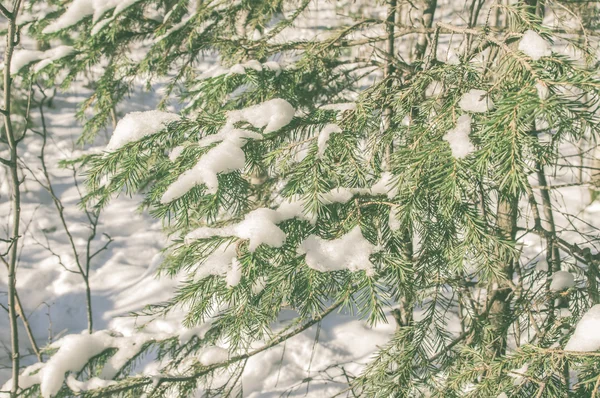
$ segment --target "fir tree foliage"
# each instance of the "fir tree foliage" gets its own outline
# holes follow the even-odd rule
[[[46,40],[62,40],[73,46],[74,52],[45,68],[25,67],[18,73],[24,78],[65,85],[99,65],[105,68],[94,82],[93,95],[82,105],[80,116],[86,121],[82,141],[90,141],[141,76],[149,84],[168,75],[163,106],[175,98],[183,103],[182,120],[168,123],[160,131],[101,154],[88,154],[72,162],[87,171],[87,204],[102,208],[116,195],[144,192],[143,208],[162,221],[172,240],[160,269],[162,276],[184,278],[171,300],[147,308],[135,316],[160,317],[183,307],[187,329],[207,325],[204,332],[184,342],[178,335],[149,338],[118,370],[109,386],[77,391],[67,379],[54,396],[191,396],[198,387],[208,396],[242,395],[240,380],[247,359],[318,323],[333,311],[349,312],[373,324],[385,321],[388,308],[400,305],[398,331],[347,388],[354,396],[473,396],[592,396],[600,381],[597,354],[562,351],[575,323],[595,301],[585,286],[565,291],[572,315],[565,318],[555,316],[556,293],[547,288],[551,271],[535,268],[539,259],[526,260],[517,239],[532,233],[561,246],[564,264],[582,280],[596,279],[597,256],[551,234],[542,223],[531,177],[564,161],[562,148],[585,137],[599,137],[598,107],[600,82],[593,66],[556,53],[536,59],[517,48],[525,31],[533,31],[548,42],[553,40],[578,45],[570,36],[546,27],[528,5],[497,6],[485,1],[486,23],[461,26],[435,22],[431,29],[395,24],[398,37],[428,33],[430,42],[424,57],[406,60],[382,52],[388,35],[360,36],[366,29],[386,27],[386,18],[340,17],[340,24],[327,36],[305,41],[286,41],[283,34],[309,8],[311,1],[136,1],[121,9],[107,8],[101,15],[91,14],[61,29],[49,29],[76,3],[61,3],[46,17],[28,23],[30,32]],[[244,165],[216,173],[217,189],[198,182],[172,200],[164,200],[167,190],[224,143],[233,130],[246,132],[236,147],[244,152]],[[352,235],[369,251],[368,260],[355,269],[339,268],[324,272],[313,265],[314,245],[345,241]],[[232,121],[232,115],[275,100],[284,101],[294,109],[293,117],[273,130],[248,115]],[[457,158],[445,137],[463,115],[469,115],[471,154]],[[70,374],[81,382],[98,376],[120,349],[116,342],[90,358],[85,367]],[[438,42],[456,34],[466,43],[456,62],[441,62],[436,57]],[[473,90],[483,90],[491,104],[482,112],[467,112],[461,101]],[[160,358],[160,373],[154,376],[136,375],[136,363],[147,354]],[[226,71],[209,77],[202,68],[204,54],[217,54]],[[294,310],[297,318],[282,331],[271,328],[283,309]],[[202,363],[203,353],[215,346],[228,348],[223,361]],[[148,50],[141,60],[131,58],[131,47],[145,46]],[[23,389],[22,396],[40,396],[39,382]],[[463,330],[457,333],[447,327],[457,313]],[[280,241],[261,238],[266,228],[284,237]],[[499,27],[489,22],[496,9],[506,23]],[[374,51],[371,60],[354,55],[364,48]],[[508,231],[503,223],[503,209],[508,208]],[[326,252],[322,263],[342,254]],[[295,206],[291,216],[283,216],[285,206]],[[324,136],[323,132],[332,124],[339,128]],[[548,0],[546,8],[563,6]],[[381,77],[391,62],[392,73]],[[575,384],[568,372],[578,375]]]

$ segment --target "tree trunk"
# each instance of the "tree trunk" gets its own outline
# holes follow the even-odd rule
[[[498,273],[500,277],[497,281],[497,287],[492,293],[492,300],[494,300],[490,308],[489,319],[496,338],[493,345],[493,349],[497,357],[506,353],[507,338],[511,317],[511,308],[510,297],[512,290],[508,282],[511,281],[514,272],[515,260],[511,255],[503,255],[499,256]],[[517,206],[518,202],[516,198],[501,198],[498,203],[497,218],[497,225],[501,238],[514,242],[516,237]]]

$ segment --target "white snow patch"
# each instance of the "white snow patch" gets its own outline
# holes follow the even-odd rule
[[[535,86],[538,96],[541,100],[544,100],[548,98],[549,93],[549,89],[547,85],[541,82],[537,82]]]
[[[48,361],[44,367],[40,370],[41,394],[44,398],[49,398],[55,395],[60,389],[64,381],[65,373],[79,371],[93,357],[99,354],[109,347],[109,341],[111,338],[106,332],[97,332],[91,335],[86,333],[75,335],[69,335],[52,345],[60,348]]]
[[[466,114],[459,117],[456,128],[451,130],[444,135],[443,139],[449,143],[454,158],[461,159],[472,153],[475,149],[469,138],[469,135],[471,131],[471,117]]]
[[[161,199],[162,204],[168,203],[182,196],[195,186],[204,184],[209,194],[216,194],[218,187],[217,174],[243,169],[246,161],[245,154],[241,148],[246,144],[246,138],[262,139],[261,135],[251,131],[234,128],[234,124],[245,121],[257,128],[264,128],[264,133],[276,131],[288,124],[293,118],[295,110],[288,102],[282,99],[273,99],[257,105],[240,110],[231,111],[227,113],[227,121],[223,129],[216,134],[204,138],[199,142],[199,146],[206,146],[218,141],[221,142],[203,155],[194,167],[181,174],[177,180],[168,187]]]
[[[298,255],[306,254],[305,261],[310,268],[323,272],[327,272],[347,269],[351,271],[365,270],[371,276],[374,272],[374,266],[370,260],[370,255],[375,252],[375,247],[363,237],[360,227],[358,225],[349,232],[338,239],[330,240],[325,240],[315,235],[311,235],[302,242],[297,250]]]
[[[114,8],[113,17],[140,0],[74,0],[69,6],[64,14],[44,28],[43,33],[46,34],[54,33],[77,24],[79,22],[86,17],[93,15],[93,22],[95,23],[108,11]]]
[[[575,286],[575,280],[574,275],[569,272],[565,271],[556,271],[552,276],[552,281],[550,285],[550,291],[557,292],[561,291],[566,290],[574,286]]]
[[[536,32],[532,30],[527,30],[524,34],[518,45],[518,49],[527,55],[534,60],[538,60],[543,57],[552,55],[551,49],[549,43],[545,40]]]
[[[374,195],[386,195],[389,199],[393,199],[398,193],[398,190],[392,180],[394,176],[389,172],[383,172],[380,179],[371,187],[371,193]]]
[[[215,346],[211,346],[204,349],[200,355],[199,358],[200,363],[205,366],[208,366],[224,362],[229,359],[229,355],[227,350],[223,348]]]
[[[119,121],[105,150],[112,151],[117,150],[126,144],[132,142],[139,140],[144,137],[155,134],[164,129],[167,124],[180,120],[180,116],[175,114],[161,111],[153,110],[154,111],[136,112],[128,113],[124,118]]]
[[[324,154],[327,147],[328,141],[332,133],[338,133],[342,132],[341,128],[335,124],[327,124],[320,132],[317,139],[318,152],[317,153],[318,158],[322,158]]]
[[[249,251],[254,252],[259,245],[264,244],[274,247],[281,247],[285,241],[286,235],[276,224],[285,220],[280,213],[275,210],[263,208],[259,208],[248,213],[240,223],[219,228],[201,227],[187,234],[184,241],[189,244],[191,242],[198,239],[204,239],[216,236],[227,237],[234,236],[245,240],[249,240]]]
[[[261,128],[265,127],[264,133],[270,133],[278,130],[287,125],[293,119],[296,110],[286,101],[282,99],[273,99],[263,103],[243,109],[228,112],[228,123],[235,123],[245,121],[257,128]]]
[[[36,72],[44,68],[53,62],[72,54],[75,50],[70,46],[63,45],[44,51],[26,50],[24,49],[15,51],[11,60],[11,74],[16,74],[24,67],[33,63],[37,63],[34,69]]]
[[[281,73],[281,69],[282,71],[281,65],[277,62],[273,61],[270,61],[263,63],[262,66],[264,69],[269,70],[275,72],[276,76],[279,76]]]
[[[203,339],[212,326],[212,322],[208,322],[198,326],[183,330],[179,336],[179,343],[182,345],[188,343],[193,337],[197,337],[199,339]]]
[[[80,381],[75,378],[71,373],[67,378],[66,382],[69,388],[74,392],[83,392],[100,388],[102,388],[117,384],[117,382],[112,380],[107,380],[96,377],[93,377],[85,381]]]
[[[459,106],[463,111],[468,112],[479,113],[483,113],[494,108],[494,104],[486,91],[482,90],[475,89],[471,89],[470,91],[464,94],[459,102]]]
[[[589,352],[593,352],[600,349],[600,335],[597,330],[600,330],[600,304],[597,304],[588,310],[577,324],[575,331],[564,348],[566,351]]]

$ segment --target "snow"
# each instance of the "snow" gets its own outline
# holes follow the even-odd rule
[[[326,150],[329,138],[330,138],[331,134],[336,133],[341,133],[342,131],[338,125],[334,124],[327,124],[320,132],[317,139],[318,152],[317,153],[318,158],[322,158]]]
[[[85,381],[80,381],[75,378],[71,373],[67,378],[66,382],[69,388],[74,392],[82,392],[96,389],[110,386],[111,385],[117,384],[117,382],[112,380],[107,380],[96,377],[93,377]]]
[[[19,72],[23,67],[32,63],[40,60],[43,56],[44,52],[40,51],[32,50],[18,50],[14,52],[13,57],[11,61],[11,73],[15,74]]]
[[[346,102],[348,103],[343,103],[329,104],[321,106],[320,109],[325,110],[333,110],[342,112],[347,111],[355,110],[356,108],[356,103],[350,102]]]
[[[456,128],[449,131],[445,134],[443,138],[450,146],[454,158],[461,159],[472,153],[476,149],[469,139],[469,135],[471,131],[471,117],[466,114],[459,117]]]
[[[182,196],[194,187],[201,184],[205,185],[209,194],[216,194],[218,187],[218,182],[217,175],[220,173],[226,173],[238,170],[243,169],[245,165],[245,156],[244,152],[241,148],[230,141],[223,141],[203,155],[195,166],[191,169],[184,172],[174,183],[170,185],[161,198],[161,203],[166,204]]]
[[[537,82],[535,86],[537,92],[540,99],[540,100],[544,100],[548,98],[549,93],[549,89],[547,85],[541,82]]]
[[[325,240],[315,235],[311,235],[304,240],[300,245],[297,251],[298,255],[305,255],[306,264],[311,268],[323,272],[328,272],[347,269],[351,271],[365,270],[371,276],[374,272],[374,266],[370,260],[370,255],[375,252],[375,247],[363,237],[360,227],[357,226],[349,232],[338,239],[330,240]]]
[[[264,131],[265,134],[276,131],[286,126],[293,119],[296,110],[286,101],[282,99],[273,99],[241,110],[232,111],[228,112],[228,123],[247,122],[257,128],[265,128]]]
[[[55,395],[60,389],[64,381],[65,373],[80,371],[87,362],[93,357],[99,354],[109,347],[108,342],[110,338],[105,331],[101,331],[90,335],[84,332],[83,334],[66,336],[61,340],[52,346],[59,346],[59,350],[50,358],[46,364],[40,371],[40,382],[41,395],[45,398],[49,398]]]
[[[284,232],[275,225],[285,220],[280,213],[274,210],[263,208],[259,208],[248,213],[242,222],[233,225],[220,228],[201,227],[187,234],[184,242],[189,243],[198,239],[204,239],[216,236],[226,237],[233,236],[249,241],[249,245],[248,249],[253,253],[262,243],[272,247],[281,247],[285,241],[286,236]]]
[[[319,195],[319,201],[324,204],[342,203],[346,203],[351,200],[354,196],[356,194],[368,193],[368,190],[339,187],[338,187],[333,189],[328,192]]]
[[[70,46],[63,45],[44,51],[28,50],[26,49],[16,50],[11,61],[11,74],[16,74],[24,67],[33,63],[37,63],[34,69],[36,72],[41,70],[53,62],[72,54],[75,50]]]
[[[241,279],[242,275],[241,268],[241,264],[237,258],[233,258],[231,264],[231,268],[227,274],[226,277],[226,283],[228,287],[233,287],[238,285]]]
[[[194,280],[199,281],[211,275],[221,276],[225,276],[232,272],[234,259],[236,258],[237,254],[236,245],[229,243],[222,243],[216,250],[207,257],[204,261],[197,264],[193,267],[195,269],[194,274]]]
[[[281,73],[282,68],[280,64],[277,62],[273,61],[269,61],[264,63],[263,62],[262,67],[265,69],[275,72],[276,76],[279,76]]]
[[[600,349],[600,335],[597,330],[600,330],[600,304],[595,305],[586,312],[578,323],[574,332],[567,343],[564,349],[567,351],[586,352],[593,352]]]
[[[212,322],[208,322],[198,326],[191,328],[185,329],[180,333],[179,338],[179,344],[183,345],[188,343],[193,337],[197,337],[199,339],[203,339],[212,326]]]
[[[494,104],[486,91],[476,89],[472,89],[464,94],[461,98],[459,102],[459,106],[462,110],[466,112],[479,113],[483,113],[488,111],[494,108]]]
[[[395,208],[391,208],[390,211],[388,221],[388,225],[391,231],[397,231],[400,229],[401,225],[400,221],[398,217],[397,212]]]
[[[528,370],[530,364],[526,363],[520,368],[510,370],[508,374],[509,376],[514,378],[513,383],[513,385],[518,386],[522,384],[525,380],[524,376]]]
[[[277,62],[273,61],[269,61],[261,64],[258,60],[250,60],[244,63],[233,65],[228,71],[229,74],[237,74],[242,75],[246,74],[246,70],[250,69],[254,70],[258,72],[262,72],[263,70],[267,70],[275,72],[276,76],[280,75],[282,70],[281,65]]]
[[[247,122],[256,128],[264,128],[263,133],[268,133],[278,130],[288,124],[293,118],[295,110],[288,102],[282,99],[275,99],[243,109],[228,112],[226,124],[217,134],[203,138],[199,143],[201,147],[220,141],[217,145],[203,155],[195,166],[181,174],[177,180],[167,188],[161,199],[161,203],[166,204],[184,195],[195,186],[205,184],[208,194],[216,194],[218,187],[217,175],[243,169],[245,165],[245,152],[241,149],[245,144],[247,138],[262,139],[262,135],[248,130],[235,129],[234,124],[241,122]]]
[[[208,366],[224,362],[229,359],[229,355],[227,350],[223,348],[215,346],[212,346],[205,348],[199,356],[199,361],[203,366]]]
[[[48,34],[55,33],[61,30],[75,25],[83,19],[89,16],[93,15],[93,22],[95,23],[108,11],[114,8],[113,17],[117,15],[130,6],[141,0],[74,0],[68,7],[65,13],[61,15],[58,19],[49,24],[43,31],[44,34]]]
[[[518,49],[534,60],[538,60],[543,57],[549,56],[552,54],[551,49],[549,43],[545,40],[536,32],[531,30],[527,30],[524,34],[518,45]]]
[[[383,172],[379,180],[371,187],[371,193],[374,195],[386,195],[389,199],[393,199],[398,193],[398,190],[395,185],[393,181],[393,175],[389,172]]]
[[[105,150],[114,151],[129,143],[157,133],[161,131],[170,123],[180,120],[180,116],[175,114],[161,111],[153,110],[154,111],[136,112],[128,113],[124,118],[119,121]]]
[[[566,271],[556,271],[552,276],[552,281],[550,285],[550,290],[554,292],[558,292],[569,289],[575,285],[575,280],[574,275]]]

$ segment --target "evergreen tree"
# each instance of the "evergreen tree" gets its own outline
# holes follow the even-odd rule
[[[173,241],[166,249],[161,276],[184,278],[173,298],[135,314],[157,318],[183,307],[187,334],[118,336],[105,331],[67,337],[46,364],[23,371],[22,396],[192,396],[199,387],[208,396],[242,396],[240,377],[248,358],[283,342],[339,310],[374,324],[385,320],[385,312],[393,307],[398,326],[395,336],[343,393],[364,397],[463,396],[594,396],[599,386],[598,346],[581,346],[598,308],[597,268],[599,259],[592,246],[598,231],[562,234],[554,220],[557,207],[546,174],[559,167],[572,168],[566,148],[598,137],[599,86],[589,26],[575,32],[541,23],[543,14],[563,16],[566,8],[558,2],[527,1],[505,6],[493,1],[473,1],[460,16],[464,24],[451,24],[435,16],[443,6],[428,0],[415,9],[399,0],[381,4],[379,17],[340,16],[334,30],[309,40],[287,40],[287,34],[313,1],[134,1],[102,3],[76,0],[29,24],[30,33],[44,41],[63,40],[74,48],[42,68],[43,56],[18,71],[25,78],[66,85],[99,64],[104,71],[93,83],[93,96],[81,106],[81,118],[91,109],[94,115],[85,122],[84,143],[112,118],[137,78],[145,79],[149,87],[158,78],[170,77],[162,106],[175,98],[184,105],[179,115],[158,110],[121,117],[105,153],[87,155],[71,162],[86,170],[88,181],[86,204],[102,208],[116,195],[144,192],[143,208],[163,221]],[[160,372],[153,376],[135,374],[135,365],[144,354],[160,359]],[[541,255],[532,258],[520,244],[532,235],[545,242]],[[298,315],[283,331],[271,327],[285,307]],[[217,55],[224,69],[221,73],[205,74],[202,57]],[[551,51],[551,41],[579,49],[579,61]],[[135,45],[148,49],[141,61],[131,55]],[[460,332],[449,330],[450,314],[457,314]],[[578,244],[582,237],[591,242],[590,247]],[[418,11],[418,23],[407,17]],[[454,52],[440,57],[443,48]]]

